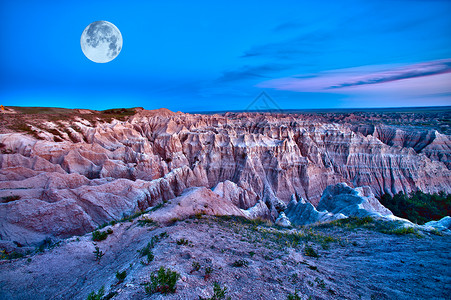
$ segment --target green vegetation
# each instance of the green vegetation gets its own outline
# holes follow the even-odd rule
[[[199,271],[201,267],[200,263],[194,261],[192,264],[192,270],[189,272],[191,273]]]
[[[155,293],[167,294],[170,293],[175,293],[176,289],[176,283],[180,276],[180,274],[176,272],[169,269],[166,270],[164,267],[160,267],[160,268],[156,274],[155,273],[151,275],[151,282],[145,283],[145,290],[147,294],[151,295]]]
[[[109,225],[114,225],[118,223],[129,222],[131,222],[138,217],[146,213],[149,213],[154,211],[164,206],[163,205],[162,203],[156,205],[151,209],[147,211],[143,210],[142,211],[138,211],[130,215],[124,215],[121,219],[117,220],[113,220],[109,222],[104,223],[98,227],[99,230]],[[142,218],[144,219],[138,220],[138,225],[141,226],[147,226],[156,225],[156,221],[155,223],[152,219],[146,218]]]
[[[326,284],[325,284],[324,280],[317,277],[316,279],[315,277],[315,281],[320,288],[324,289],[326,288]]]
[[[417,230],[412,227],[400,227],[395,229],[384,231],[383,232],[383,233],[390,234],[400,235],[413,234],[419,236],[420,236]]]
[[[142,262],[143,264],[147,264],[147,265],[154,260],[154,255],[152,250],[151,250],[154,246],[154,244],[150,242],[142,249],[138,251],[143,258],[144,256],[147,258],[147,262]]]
[[[232,266],[235,267],[248,267],[249,263],[248,261],[244,260],[240,260],[242,259],[238,260],[237,260],[232,263]]]
[[[116,274],[116,278],[118,279],[119,283],[123,282],[127,275],[126,270],[125,270],[122,272],[117,271]]]
[[[118,108],[116,109],[110,109],[102,111],[102,113],[106,114],[110,114],[127,115],[133,115],[135,114],[135,110],[132,108],[128,109],[124,108]]]
[[[145,211],[141,210],[143,211],[138,211],[130,215],[123,215],[123,216],[119,221],[118,219],[117,223],[127,222],[131,222],[138,217],[147,212]]]
[[[1,201],[2,203],[6,203],[14,201],[21,199],[21,196],[17,195],[10,195],[12,196],[7,196],[1,197]]]
[[[111,228],[106,231],[101,232],[103,231],[96,230],[92,232],[92,240],[95,241],[100,241],[105,240],[108,236],[108,235],[113,233],[113,230]]]
[[[311,242],[319,244],[326,249],[330,243],[342,243],[341,239],[335,237],[330,235],[326,235],[319,232],[312,227],[300,227],[297,231],[276,229],[270,222],[263,220],[249,220],[242,217],[230,216],[216,216],[215,219],[219,225],[232,229],[237,234],[241,236],[241,240],[251,243],[257,243],[271,250],[286,250],[287,247],[292,248],[297,248],[302,246],[306,242]],[[263,254],[263,257],[268,260],[272,260],[273,258],[267,254]]]
[[[208,280],[208,279],[211,275],[213,271],[213,268],[209,266],[209,268],[208,266],[205,270],[204,280]]]
[[[291,294],[291,293],[287,296],[287,300],[301,300],[301,298],[298,294],[298,292],[296,289],[294,294]]]
[[[149,218],[144,218],[139,220],[138,221],[138,225],[142,227],[147,226],[152,226],[157,224],[156,222]]]
[[[8,260],[20,258],[24,256],[23,254],[13,251],[12,252],[8,252],[5,250],[0,250],[0,259]]]
[[[93,251],[93,252],[95,256],[95,260],[98,261],[99,264],[102,257],[103,257],[105,253],[103,251],[102,252],[98,246],[95,246],[95,251]]]
[[[146,265],[147,265],[154,260],[154,255],[152,250],[156,245],[159,242],[164,238],[168,237],[168,234],[165,232],[163,232],[158,235],[153,236],[151,240],[145,247],[138,251],[142,257],[146,256],[147,260],[147,262],[141,262]]]
[[[316,227],[321,228],[327,228],[336,226],[352,230],[358,228],[365,228],[371,230],[377,231],[386,234],[394,234],[399,235],[412,234],[420,236],[417,230],[411,227],[404,227],[401,221],[390,221],[376,220],[370,217],[359,218],[355,217],[349,217],[349,218],[337,220],[330,222],[317,225]],[[353,245],[357,245],[357,243],[353,241]]]
[[[314,248],[307,244],[304,249],[304,254],[311,257],[318,258],[319,256],[317,252],[316,252]]]
[[[165,232],[163,232],[158,235],[153,236],[150,243],[151,244],[151,248],[154,248],[156,244],[162,240],[163,238],[167,238],[169,235]]]
[[[230,297],[226,297],[227,289],[227,287],[221,288],[221,287],[218,282],[214,282],[213,291],[213,296],[208,298],[205,298],[199,297],[200,300],[216,300],[225,299],[229,300],[232,298]]]
[[[392,211],[394,215],[407,219],[420,225],[433,220],[438,220],[446,216],[451,215],[451,194],[446,194],[443,192],[432,194],[427,194],[420,191],[413,192],[408,195],[401,193],[401,192],[393,196],[385,194],[381,197],[380,202],[386,207]]]
[[[316,227],[321,228],[328,228],[337,226],[349,229],[362,228],[362,227],[367,228],[373,227],[375,220],[371,217],[357,218],[359,217],[351,217],[343,219],[335,220],[331,222],[323,223],[316,225]]]
[[[44,239],[39,246],[36,251],[38,252],[42,252],[46,249],[49,249],[54,247],[59,243],[52,243],[52,242],[51,238],[48,237]]]
[[[243,217],[237,216],[231,216],[226,215],[222,216],[217,216],[218,219],[224,221],[232,221],[235,223],[243,224],[247,224],[257,226],[264,226],[271,227],[272,225],[270,221],[261,219],[261,218],[252,219],[248,219]]]
[[[94,291],[92,292],[88,295],[87,300],[102,300],[104,296],[105,290],[104,286],[103,286],[99,289],[98,293],[94,292]]]
[[[184,238],[180,238],[182,239],[179,239],[176,241],[177,245],[184,245],[186,246],[190,244],[191,242],[188,240]]]

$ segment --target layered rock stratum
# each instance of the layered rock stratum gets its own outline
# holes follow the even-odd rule
[[[2,115],[4,125],[1,132],[0,179],[0,238],[4,243],[38,244],[49,237],[62,238],[86,233],[106,222],[119,219],[180,196],[177,203],[182,206],[195,195],[212,200],[201,202],[193,213],[242,215],[251,218],[260,217],[275,220],[290,202],[292,195],[297,199],[303,199],[314,208],[319,202],[326,187],[344,182],[351,187],[363,187],[376,196],[386,193],[409,192],[419,190],[428,193],[451,192],[451,137],[434,129],[392,125],[378,125],[355,122],[350,118],[331,123],[324,116],[308,114],[230,113],[222,115],[210,115],[175,113],[165,109],[150,111],[135,109],[120,119],[108,118],[91,111],[63,112],[56,115],[38,115],[34,118],[21,112]],[[196,187],[201,189],[187,190]]]

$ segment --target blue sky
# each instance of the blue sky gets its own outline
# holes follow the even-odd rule
[[[175,111],[243,110],[264,90],[281,109],[451,105],[451,1],[426,0],[332,1],[194,1],[9,1],[0,2],[0,101],[2,105],[33,106],[46,106],[100,109],[141,106],[147,109],[165,107]],[[123,35],[123,50],[116,59],[106,64],[97,64],[85,58],[80,47],[80,36],[86,26],[96,20],[106,20],[115,24]]]

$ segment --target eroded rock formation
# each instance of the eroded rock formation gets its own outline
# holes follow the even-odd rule
[[[353,189],[343,182],[339,184],[328,186],[324,191],[320,201],[316,209],[311,203],[307,203],[303,198],[297,201],[294,194],[285,212],[291,223],[298,225],[305,225],[320,222],[326,222],[349,217],[356,217],[360,218],[369,217],[391,219],[395,219],[391,211],[386,208],[377,200],[372,192],[370,187],[366,186]]]
[[[142,110],[125,121],[106,122],[78,117],[72,121],[62,120],[31,124],[30,129],[34,136],[23,133],[8,133],[0,135],[1,150],[0,167],[0,239],[18,241],[22,243],[36,243],[49,235],[61,237],[87,232],[101,224],[181,195],[187,188],[200,187],[214,189],[215,196],[228,201],[249,217],[265,217],[275,220],[294,194],[314,205],[318,204],[323,191],[329,185],[345,182],[354,187],[369,186],[374,195],[421,190],[429,193],[441,191],[451,192],[451,173],[449,169],[450,137],[439,133],[431,134],[396,133],[394,138],[388,138],[379,130],[366,130],[348,125],[324,122],[311,116],[234,113],[223,115],[196,115],[171,112],[167,110],[148,111]]]

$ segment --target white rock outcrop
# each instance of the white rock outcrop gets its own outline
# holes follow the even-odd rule
[[[305,225],[320,222],[325,222],[350,217],[367,217],[367,216],[391,219],[394,217],[390,210],[384,207],[376,198],[369,187],[362,187],[354,189],[343,183],[328,186],[324,191],[317,208],[303,199],[297,200],[294,194],[285,211],[286,215],[293,224],[300,225]]]
[[[447,216],[437,221],[431,221],[424,224],[424,227],[431,227],[440,231],[446,231],[451,230],[451,217],[449,216]]]

